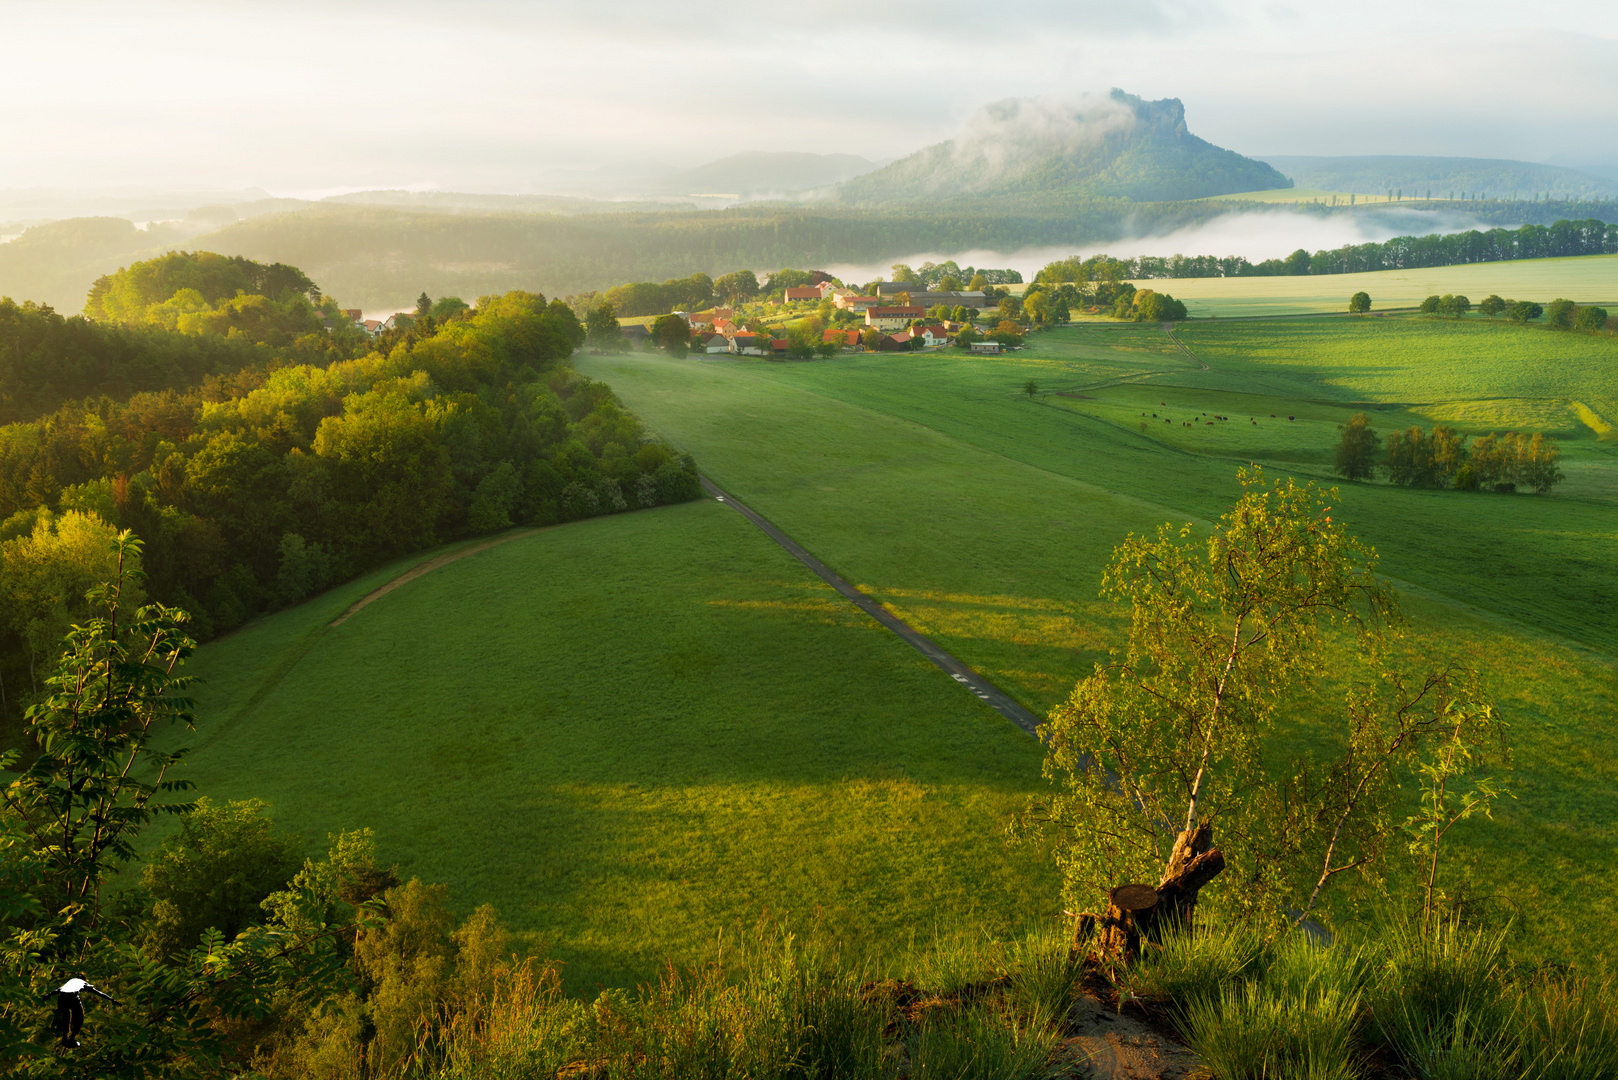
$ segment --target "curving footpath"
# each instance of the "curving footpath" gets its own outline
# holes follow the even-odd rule
[[[1030,734],[1035,734],[1041,722],[1039,718],[953,656],[835,573],[766,519],[722,490],[706,477],[701,477],[702,487],[714,498],[736,510],[809,569],[862,610],[901,638],[1002,715]]]

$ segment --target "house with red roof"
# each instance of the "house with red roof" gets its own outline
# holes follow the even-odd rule
[[[789,342],[784,339],[771,339],[769,343],[771,354],[775,356],[782,357],[786,356],[789,346]]]
[[[759,336],[751,331],[741,330],[731,335],[729,339],[729,352],[738,355],[763,355],[763,350],[761,346]]]
[[[846,348],[855,351],[861,351],[861,332],[856,330],[827,329],[823,332],[823,342],[836,344],[840,348]]]
[[[884,300],[880,297],[864,296],[850,292],[846,294],[838,294],[833,297],[834,307],[845,310],[863,311],[867,309],[882,306]]]
[[[803,287],[790,287],[785,290],[785,302],[819,301],[823,295],[821,289],[815,286],[805,286]]]
[[[936,347],[948,344],[948,334],[942,326],[925,326],[915,332],[924,347]]]

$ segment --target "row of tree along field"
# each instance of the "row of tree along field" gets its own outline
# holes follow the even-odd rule
[[[13,411],[41,401],[50,411],[0,427],[0,550],[6,571],[0,599],[0,684],[13,705],[39,689],[38,660],[81,613],[85,588],[107,576],[107,543],[120,528],[142,537],[146,592],[192,612],[192,633],[205,638],[389,559],[450,539],[525,524],[540,525],[695,498],[700,492],[692,460],[649,436],[606,386],[578,376],[567,359],[585,334],[567,305],[525,292],[486,298],[438,319],[428,303],[410,327],[370,342],[339,311],[328,333],[319,313],[332,304],[295,271],[202,254],[175,254],[121,271],[97,285],[89,307],[107,322],[68,318],[29,304],[0,303],[0,377]],[[272,296],[238,291],[246,285],[273,289]]]
[[[1041,273],[1044,280],[1080,282],[1092,280],[1098,268],[1119,264],[1107,274],[1118,279],[1149,279],[1336,274],[1434,267],[1503,261],[1618,253],[1618,225],[1592,219],[1558,221],[1548,226],[1527,224],[1517,228],[1402,237],[1310,253],[1300,248],[1288,256],[1254,263],[1241,256],[1143,256],[1119,260],[1103,254],[1086,259],[1075,257],[1050,264]]]
[[[1564,478],[1560,465],[1561,454],[1554,439],[1539,433],[1490,434],[1469,440],[1448,426],[1438,425],[1428,432],[1416,426],[1389,434],[1384,442],[1365,413],[1358,413],[1345,426],[1335,453],[1335,469],[1348,480],[1370,479],[1380,470],[1391,483],[1409,487],[1508,492],[1523,488],[1546,494]]]

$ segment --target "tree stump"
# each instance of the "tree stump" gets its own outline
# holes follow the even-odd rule
[[[1198,891],[1225,869],[1225,860],[1219,849],[1212,847],[1211,826],[1204,823],[1182,832],[1177,837],[1162,879],[1156,890],[1158,902],[1150,917],[1151,925],[1143,928],[1154,938],[1165,929],[1191,929]]]
[[[1109,895],[1109,906],[1101,921],[1101,951],[1104,956],[1132,963],[1139,957],[1141,924],[1143,920],[1150,921],[1152,912],[1159,902],[1157,891],[1147,884],[1127,884],[1112,889]]]

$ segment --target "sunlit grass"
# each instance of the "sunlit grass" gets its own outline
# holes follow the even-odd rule
[[[672,360],[591,358],[588,374],[606,380],[661,433],[699,453],[706,469],[842,573],[1041,714],[1059,701],[1117,638],[1119,613],[1097,599],[1102,569],[1121,538],[1171,522],[1208,522],[1234,500],[1236,467],[1250,458],[1174,445],[1087,411],[1153,396],[1202,411],[1237,394],[1256,407],[1273,372],[1254,361],[1197,375],[1223,388],[1158,385],[1101,391],[1092,401],[1028,399],[1020,385],[1049,338],[1037,335],[1031,352],[963,364],[904,355],[718,371]],[[1618,638],[1618,506],[1587,498],[1412,491],[1381,484],[1343,485],[1333,513],[1382,552],[1382,570],[1402,584],[1422,651],[1465,658],[1481,667],[1509,722],[1518,756],[1508,782],[1518,797],[1500,808],[1497,823],[1471,822],[1457,829],[1448,871],[1498,915],[1536,910],[1522,932],[1555,956],[1618,945],[1618,898],[1603,854],[1618,844],[1618,827],[1604,809],[1618,797],[1618,736],[1606,719],[1618,711],[1618,673],[1610,650]],[[1260,430],[1279,433],[1261,461],[1334,484],[1324,460],[1348,403],[1319,392],[1291,398],[1299,421],[1261,419]],[[1550,899],[1562,887],[1586,896],[1590,914],[1562,914]],[[1286,751],[1307,754],[1321,729],[1301,719]],[[1614,475],[1592,437],[1590,476]]]
[[[732,510],[705,501],[549,529],[436,570],[374,603],[338,627],[324,628],[361,585],[268,618],[200,651],[199,750],[184,771],[211,798],[267,798],[276,821],[318,845],[335,829],[375,828],[382,857],[405,875],[446,883],[463,908],[490,901],[527,943],[549,943],[574,991],[647,979],[666,958],[692,963],[707,955],[717,934],[769,911],[792,921],[809,919],[880,961],[910,928],[943,914],[1006,933],[1056,911],[1054,876],[1033,850],[1006,850],[999,838],[1005,820],[1038,785],[1038,746],[914,651],[842,600]]]

